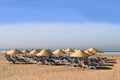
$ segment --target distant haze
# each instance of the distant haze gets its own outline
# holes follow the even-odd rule
[[[120,46],[120,36],[119,38],[120,30],[120,25],[107,24],[99,23],[81,23],[77,24],[77,23],[72,24],[58,23],[28,23],[26,24],[14,24],[0,25],[0,38],[1,36],[0,44],[0,48],[65,48],[69,47],[74,48],[87,48],[91,47],[104,48],[113,48],[118,49]]]

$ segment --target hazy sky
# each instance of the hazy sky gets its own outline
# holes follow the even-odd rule
[[[0,3],[0,38],[1,36],[0,44],[0,48],[65,48],[69,47],[74,48],[84,48],[95,47],[103,49],[119,49],[120,47],[120,36],[119,38],[120,32],[120,10],[119,12],[120,4],[119,6],[120,1],[118,0],[1,0]]]

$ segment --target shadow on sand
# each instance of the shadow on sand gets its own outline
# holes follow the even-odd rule
[[[112,70],[112,68],[108,67],[98,67],[97,70]]]
[[[112,64],[107,63],[106,64],[102,64],[99,66],[115,66]]]
[[[117,62],[115,61],[108,61],[105,63],[110,63],[117,64]]]
[[[108,59],[106,63],[110,63],[117,64],[116,59]]]
[[[107,59],[107,61],[116,61],[116,59]]]

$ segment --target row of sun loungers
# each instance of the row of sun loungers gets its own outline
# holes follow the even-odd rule
[[[13,56],[5,55],[5,59],[6,59],[8,63],[18,64],[22,63],[20,64],[26,64],[31,63],[23,58],[20,58],[16,56]]]
[[[105,63],[107,60],[107,58],[99,58],[101,57],[93,58],[72,58],[68,56],[58,56],[60,57],[52,56],[44,57],[40,57],[33,55],[28,55],[30,56],[25,55],[24,54],[22,58],[20,58],[16,56],[10,56],[6,54],[5,53],[5,58],[9,63],[18,64],[30,64],[31,63],[45,65],[61,65],[74,66],[79,67],[93,69],[91,68],[96,69],[101,66],[101,64]]]

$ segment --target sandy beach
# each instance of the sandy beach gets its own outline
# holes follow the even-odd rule
[[[120,56],[116,55],[110,56],[111,55],[107,55],[107,58],[112,59],[116,59],[116,61],[117,63],[112,66],[103,66],[103,68],[97,69],[98,70],[90,69],[81,69],[80,67],[64,66],[63,65],[61,66],[46,65],[30,64],[11,64],[7,63],[5,59],[4,58],[3,54],[0,54],[0,80],[120,80]]]

